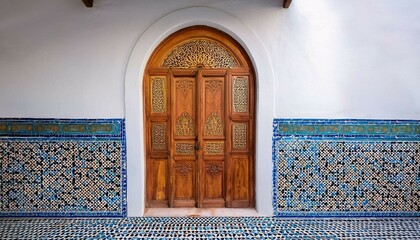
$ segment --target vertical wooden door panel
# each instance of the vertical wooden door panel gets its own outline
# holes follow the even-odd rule
[[[224,137],[224,119],[225,115],[224,92],[224,77],[212,77],[210,78],[204,78],[204,95],[203,108],[204,112],[202,117],[205,119],[204,124],[203,138],[207,139],[217,137]]]
[[[146,131],[147,135],[146,142],[147,142],[146,179],[148,183],[146,187],[147,201],[146,205],[150,207],[158,207],[167,206],[168,202],[168,138],[167,134],[168,130],[168,107],[169,87],[165,71],[160,71],[157,75],[151,74],[149,75],[147,83],[145,87],[146,91],[146,102],[148,103],[145,109],[147,115],[146,122],[148,127]]]
[[[224,195],[223,193],[224,177],[224,163],[222,162],[211,162],[207,161],[205,165],[205,172],[204,170],[205,178],[204,177],[205,185],[205,190],[204,199],[223,199]]]
[[[254,186],[253,188],[254,178],[253,152],[254,146],[253,142],[254,130],[254,85],[250,73],[243,69],[239,70],[231,69],[231,79],[229,87],[230,94],[229,97],[230,121],[229,133],[230,151],[230,166],[231,176],[229,185],[231,194],[229,200],[229,205],[233,207],[254,207]]]
[[[241,157],[232,159],[233,163],[233,178],[232,207],[249,207],[249,159],[246,157]]]
[[[200,200],[203,207],[225,207],[225,179],[224,175],[225,163],[224,159],[225,153],[225,123],[226,119],[225,98],[225,72],[221,72],[223,76],[217,76],[221,71],[216,71],[206,70],[206,74],[214,76],[205,76],[202,78],[201,91],[202,96],[201,106],[202,112],[201,119],[203,127],[199,135],[203,148],[202,155],[199,157],[203,182],[202,180],[200,188],[202,197]],[[216,158],[218,161],[214,162]]]
[[[173,77],[172,82],[174,84],[173,88],[172,99],[173,118],[172,127],[174,130],[172,133],[173,138],[172,143],[173,168],[171,170],[173,174],[173,183],[171,191],[173,191],[173,199],[171,199],[174,207],[191,207],[196,205],[196,195],[197,197],[196,184],[197,171],[196,166],[196,152],[195,148],[196,136],[196,81],[195,77]]]
[[[153,199],[159,201],[163,200],[167,200],[167,193],[166,184],[167,178],[166,180],[167,174],[167,159],[153,159],[152,162],[153,162],[153,166],[152,175],[154,176],[153,187]]]
[[[225,199],[224,186],[225,184],[224,159],[218,159],[222,161],[206,161],[204,168],[204,194],[202,203],[203,207],[225,207]]]
[[[174,166],[175,174],[175,200],[194,200],[195,194],[194,188],[195,178],[195,163],[192,161],[176,161]]]
[[[178,78],[174,78],[175,88],[174,86],[173,101],[172,99],[173,105],[173,118],[174,116],[173,129],[175,130],[174,135],[174,139],[195,139],[196,115],[195,107],[196,101],[196,93],[195,78],[187,77],[182,77]]]

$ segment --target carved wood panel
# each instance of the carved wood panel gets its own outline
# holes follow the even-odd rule
[[[174,127],[176,136],[185,137],[195,137],[195,125],[196,99],[195,78],[175,78],[175,89],[172,102],[174,102],[174,114],[176,118],[176,122]]]
[[[212,112],[207,118],[205,124],[205,135],[210,136],[222,136],[223,134],[223,130],[224,130],[222,118],[215,112]]]
[[[249,91],[249,87],[248,78],[246,77],[234,77],[233,82],[233,88],[232,92],[233,98],[233,111],[239,113],[243,113],[248,112]]]
[[[236,150],[246,150],[247,148],[247,143],[248,139],[247,135],[247,123],[233,123],[232,136],[233,149]]]
[[[224,77],[209,77],[204,79],[204,88],[202,91],[204,99],[202,103],[202,109],[204,110],[204,114],[203,118],[205,118],[204,127],[204,137],[217,136],[224,136],[224,126],[225,106]]]
[[[169,94],[168,89],[167,77],[165,73],[158,73],[160,74],[148,76],[148,82],[146,82],[147,88],[147,94],[145,94],[146,101],[149,105],[145,107],[148,117],[146,118],[147,140],[146,172],[146,180],[148,183],[146,190],[147,205],[161,206],[166,205],[169,197],[168,192],[168,182],[169,178],[168,175],[169,171],[168,167],[168,138],[167,134],[168,130],[168,124],[165,118],[168,114],[167,107],[167,103]]]
[[[152,135],[151,133],[152,141],[152,150],[166,150],[166,124],[164,123],[152,123]]]
[[[174,207],[192,207],[196,204],[195,202],[196,192],[195,187],[196,173],[195,169],[194,162],[187,162],[184,161],[180,162],[175,162],[173,171],[174,177],[174,185],[176,189],[174,192]]]
[[[203,71],[202,84],[200,89],[202,94],[203,99],[200,105],[202,112],[202,124],[204,127],[203,131],[200,137],[200,142],[203,142],[204,147],[203,152],[199,159],[201,160],[203,185],[200,189],[200,201],[204,207],[221,207],[225,206],[225,196],[224,191],[226,183],[223,172],[224,166],[226,162],[224,157],[225,153],[225,133],[226,99],[225,85],[226,77],[225,72],[219,72],[218,75],[210,76],[206,76],[206,74],[216,74],[216,72],[212,73],[211,71]],[[218,161],[218,163],[214,162],[216,156]]]
[[[187,176],[189,173],[193,171],[193,168],[192,164],[182,163],[179,163],[175,164],[175,170],[176,174],[177,174],[181,176]]]
[[[180,155],[193,155],[195,150],[195,148],[194,144],[190,143],[175,142],[175,154]]]
[[[151,80],[151,113],[164,113],[166,110],[166,88],[165,77],[160,76],[158,77],[152,77]]]
[[[223,85],[223,81],[214,79],[210,79],[212,80],[207,80],[205,83],[206,88],[210,90],[211,94],[212,93],[214,97],[215,96],[218,90],[222,90]]]
[[[171,201],[175,207],[182,207],[195,206],[197,193],[196,184],[197,171],[195,143],[197,135],[196,131],[197,111],[197,79],[193,76],[172,76],[171,82],[173,85],[172,90],[173,90],[171,102],[172,102],[172,122],[173,130],[171,142],[172,142],[172,161],[174,164],[171,170],[173,176],[171,194],[172,198]]]
[[[224,143],[223,141],[221,142],[206,142],[206,144],[204,150],[205,155],[223,155],[224,153]]]
[[[146,159],[146,207],[253,207],[253,143],[254,129],[253,86],[252,71],[249,59],[244,55],[245,51],[233,40],[221,32],[202,27],[198,29],[193,28],[175,34],[157,48],[149,62],[145,76],[145,115],[145,122],[148,136],[145,138],[147,146]]]
[[[208,201],[214,200],[218,200],[221,202],[223,202],[219,200],[223,199],[224,171],[224,169],[223,162],[207,162],[205,168],[205,176],[204,180],[205,182],[204,199]]]
[[[177,119],[175,129],[176,129],[175,134],[177,136],[194,136],[194,122],[192,118],[187,112],[183,112]]]
[[[238,65],[234,57],[221,45],[213,41],[209,40],[199,39],[201,40],[193,40],[183,43],[175,47],[169,54],[163,62],[162,67],[171,68],[194,68],[199,65],[203,65],[208,68],[233,68],[238,66]]]
[[[249,207],[254,205],[254,166],[253,157],[254,145],[253,141],[254,133],[254,101],[253,103],[254,96],[254,86],[252,80],[252,76],[237,72],[232,71],[232,81],[230,86],[231,94],[230,102],[231,116],[230,138],[231,153],[229,157],[229,160],[231,168],[229,170],[232,177],[229,187],[232,189],[229,203],[231,207]]]

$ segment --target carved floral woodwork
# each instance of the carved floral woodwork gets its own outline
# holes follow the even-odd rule
[[[232,92],[233,98],[233,110],[234,112],[243,113],[248,112],[248,100],[249,98],[248,93],[249,89],[248,82],[248,78],[244,77],[235,77],[233,80],[233,94]]]
[[[223,165],[220,163],[210,163],[206,165],[206,173],[211,176],[213,177],[218,175],[222,174],[223,170]]]
[[[176,143],[175,146],[175,153],[179,155],[193,155],[194,153],[195,148],[194,144],[188,143]]]
[[[163,62],[162,67],[169,68],[194,68],[200,65],[202,65],[207,68],[233,68],[238,67],[238,64],[234,57],[223,47],[217,43],[206,39],[195,39],[181,44],[177,46],[171,51]]]
[[[166,150],[166,125],[164,124],[153,124],[152,127],[152,149],[155,150]]]
[[[210,80],[206,81],[206,88],[210,89],[211,93],[214,95],[215,95],[218,89],[222,88],[223,84],[224,83],[220,80]]]
[[[210,155],[223,155],[224,153],[224,142],[207,142],[205,146],[205,154]]]
[[[234,123],[233,126],[233,149],[238,150],[243,150],[247,148],[247,124],[245,123]]]
[[[183,112],[178,118],[176,124],[176,128],[175,135],[180,136],[193,136],[194,134],[194,123],[192,118],[187,112]]]
[[[178,175],[185,176],[189,174],[191,171],[192,173],[193,167],[190,165],[192,164],[182,163],[179,163],[175,164],[175,170]]]
[[[165,92],[166,92],[165,85],[165,79],[160,77],[155,77],[157,78],[152,78],[151,83],[151,112],[154,113],[164,113],[166,109],[166,105]]]
[[[223,135],[223,123],[221,118],[216,112],[212,112],[207,118],[206,120],[205,127],[205,135],[210,136],[219,136]]]
[[[188,90],[192,89],[192,88],[194,84],[192,80],[188,80],[182,79],[184,80],[177,80],[176,83],[176,87],[181,90],[181,91],[185,96],[188,91]]]

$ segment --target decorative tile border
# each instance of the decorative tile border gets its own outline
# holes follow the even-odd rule
[[[60,137],[68,136],[87,137],[117,137],[121,138],[123,133],[122,128],[121,119],[18,119],[9,118],[7,119],[0,119],[0,137],[9,137],[24,136],[33,137],[42,136],[51,137],[55,136]]]
[[[308,119],[275,119],[273,125],[273,138],[294,137],[299,137],[312,138],[316,137],[325,138],[331,137],[336,138],[369,138],[406,139],[420,139],[420,121],[412,120],[360,120],[350,119],[344,120]]]
[[[0,119],[0,204],[0,217],[123,217],[127,216],[126,189],[126,161],[125,128],[123,119]]]
[[[273,125],[273,207],[275,216],[290,217],[316,217],[337,216],[341,217],[394,216],[420,216],[420,136],[418,132],[420,121],[366,120],[343,120],[275,119]]]

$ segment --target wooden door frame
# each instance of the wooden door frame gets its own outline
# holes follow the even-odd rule
[[[143,84],[144,107],[144,123],[145,129],[144,138],[146,154],[146,173],[151,171],[148,159],[151,153],[150,144],[150,126],[149,122],[150,116],[147,114],[149,106],[150,97],[149,95],[150,87],[148,83],[150,75],[159,75],[166,76],[167,81],[170,81],[172,69],[163,69],[159,67],[165,55],[160,53],[169,51],[178,43],[174,40],[181,36],[185,39],[192,38],[197,38],[197,33],[201,34],[200,37],[206,37],[223,42],[223,46],[227,48],[234,56],[241,67],[237,69],[234,68],[226,70],[229,74],[236,73],[241,73],[242,69],[247,68],[246,72],[249,76],[250,86],[250,108],[251,116],[249,117],[250,125],[250,136],[249,145],[252,151],[246,155],[250,155],[249,181],[250,187],[250,197],[248,207],[254,207],[255,203],[255,137],[256,133],[255,124],[255,77],[253,68],[250,60],[247,54],[241,46],[232,38],[219,30],[204,26],[196,26],[186,28],[174,33],[160,43],[151,56],[145,69]],[[168,205],[167,200],[163,202],[153,202],[150,197],[151,192],[147,190],[152,180],[146,178],[146,192],[145,197],[146,207],[164,207]],[[231,138],[226,135],[226,144],[230,144]],[[229,207],[241,207],[244,205],[240,203],[233,206],[229,204]],[[170,157],[169,143],[166,143],[168,148],[166,156]],[[167,109],[170,109],[171,101],[166,101]],[[170,118],[170,116],[161,115],[160,119]],[[170,189],[170,182],[171,176],[166,181]],[[231,186],[228,183],[226,191],[230,191]],[[160,156],[164,158],[165,153],[162,152]],[[166,83],[169,89],[172,84]],[[233,107],[229,104],[227,104],[228,108]],[[171,174],[167,168],[167,174]],[[226,93],[230,90],[226,88]],[[171,96],[166,96],[168,100]],[[184,71],[190,71],[184,69]],[[168,195],[168,190],[166,190]]]
[[[236,39],[245,48],[252,60],[255,72],[256,96],[256,128],[257,128],[255,144],[255,168],[256,176],[255,181],[256,211],[263,216],[269,216],[273,214],[272,189],[272,183],[273,177],[272,173],[268,174],[273,169],[272,160],[272,119],[279,115],[275,107],[275,81],[281,81],[281,76],[276,76],[270,56],[263,39],[246,25],[241,18],[215,8],[203,7],[188,7],[160,16],[158,20],[147,27],[144,31],[138,32],[138,38],[133,42],[133,46],[128,57],[124,77],[124,114],[125,118],[126,158],[127,169],[123,183],[127,183],[127,214],[130,218],[143,216],[146,210],[145,201],[145,172],[145,156],[144,131],[146,131],[143,121],[144,115],[142,89],[146,64],[152,53],[159,43],[171,34],[183,28],[198,25],[207,25],[222,30]],[[282,64],[277,64],[276,68],[283,68]]]

